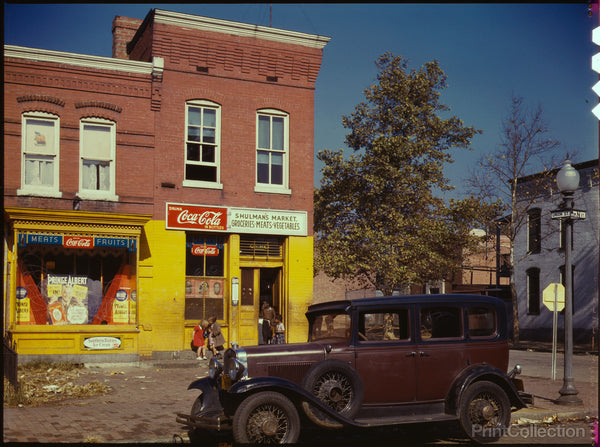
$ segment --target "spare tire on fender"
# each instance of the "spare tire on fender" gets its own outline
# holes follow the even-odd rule
[[[328,359],[313,365],[306,374],[302,382],[302,387],[319,399],[324,404],[348,419],[353,419],[361,408],[363,402],[364,392],[362,381],[356,370],[348,363],[335,359]],[[338,428],[343,425],[325,417],[322,413],[305,401],[302,407],[310,420],[320,426],[330,428]]]

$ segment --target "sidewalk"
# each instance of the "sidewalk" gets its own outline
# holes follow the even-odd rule
[[[198,394],[198,390],[187,390],[188,385],[197,378],[206,376],[208,371],[208,361],[187,360],[175,360],[117,364],[87,365],[86,381],[97,380],[105,383],[111,387],[111,393],[103,396],[68,401],[42,407],[4,409],[4,442],[35,443],[76,443],[89,442],[112,443],[172,443],[174,435],[180,436],[179,441],[188,441],[187,431],[175,421],[175,413],[189,411]],[[544,420],[556,416],[559,420],[596,415],[598,406],[598,383],[579,381],[576,375],[576,387],[584,404],[573,408],[556,405],[551,401],[559,396],[558,391],[562,385],[562,380],[553,381],[544,377],[533,377],[524,375],[530,365],[523,365],[525,390],[535,396],[535,405],[513,413],[512,421],[525,423]]]

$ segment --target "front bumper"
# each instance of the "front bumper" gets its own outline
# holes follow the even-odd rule
[[[181,413],[177,413],[176,422],[185,426],[192,428],[199,428],[219,431],[231,429],[231,420],[222,413],[217,416],[203,415],[205,416],[197,416]]]

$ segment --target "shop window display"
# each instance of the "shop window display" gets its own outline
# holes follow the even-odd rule
[[[135,253],[126,248],[108,248],[74,249],[57,244],[31,245],[19,249],[16,300],[16,322],[20,325],[75,325],[98,324],[135,324],[137,312],[136,305],[137,298],[136,294]],[[58,239],[64,236],[51,236]]]
[[[206,319],[214,315],[219,319],[224,319],[224,241],[222,237],[206,236],[187,232],[186,239],[186,247],[185,320],[192,320]]]

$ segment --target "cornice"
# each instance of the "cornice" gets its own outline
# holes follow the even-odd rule
[[[218,19],[199,16],[156,9],[154,12],[154,22],[167,25],[171,25],[193,29],[227,34],[244,37],[249,37],[273,41],[281,43],[299,45],[312,48],[323,49],[331,39],[330,37],[285,30]]]
[[[4,58],[15,58],[43,62],[48,62],[90,68],[105,70],[109,70],[148,75],[152,74],[153,63],[148,62],[144,62],[81,54],[17,46],[13,45],[4,45]]]
[[[23,208],[5,207],[5,217],[13,221],[28,222],[36,222],[38,225],[43,224],[50,225],[58,223],[64,224],[77,225],[87,224],[103,226],[124,226],[141,227],[150,220],[152,216],[148,215],[88,212],[45,209]]]

